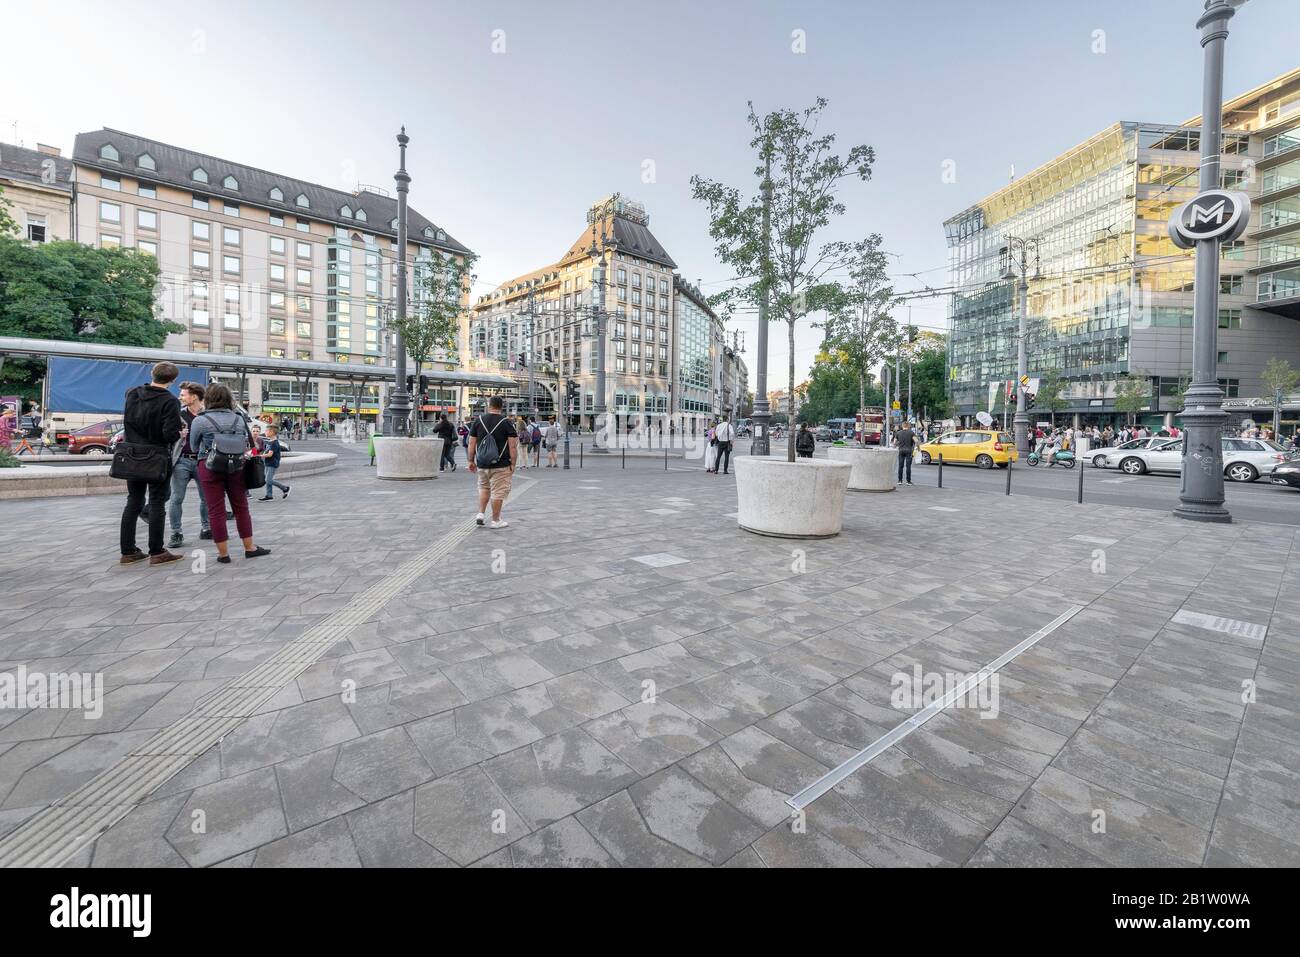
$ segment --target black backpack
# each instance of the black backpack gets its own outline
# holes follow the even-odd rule
[[[493,433],[496,429],[505,419],[499,419],[498,423],[490,430],[487,429],[482,417],[480,415],[479,422],[487,432],[485,438],[477,443],[476,448],[475,463],[478,468],[487,469],[497,467],[501,455],[499,447]]]
[[[214,434],[212,445],[205,459],[205,464],[208,470],[220,474],[232,474],[242,471],[245,458],[249,448],[246,431],[241,433],[242,420],[237,417],[231,431],[219,430]],[[215,421],[203,413],[198,418],[207,418],[215,425]]]

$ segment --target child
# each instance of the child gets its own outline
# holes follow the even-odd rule
[[[282,489],[282,498],[287,498],[291,486],[274,480],[274,476],[281,463],[281,454],[288,448],[278,441],[278,429],[274,426],[267,426],[265,432],[266,438],[262,448],[264,460],[266,482],[265,487],[265,494],[259,501],[273,500],[273,486]]]

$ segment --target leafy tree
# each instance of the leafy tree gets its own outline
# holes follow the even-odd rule
[[[710,298],[729,317],[737,306],[770,303],[770,319],[787,321],[789,358],[787,394],[795,394],[795,326],[801,316],[831,307],[844,292],[828,275],[845,269],[854,249],[846,242],[815,243],[832,219],[846,213],[837,191],[843,179],[869,180],[874,159],[871,147],[856,145],[843,157],[834,152],[835,134],[818,134],[818,124],[828,101],[819,97],[813,106],[798,112],[782,108],[759,118],[751,102],[748,119],[755,134],[750,144],[757,154],[761,196],[744,199],[738,189],[696,175],[692,177],[693,196],[709,208],[711,233],[719,260],[735,269],[738,283]],[[787,460],[796,460],[793,430],[788,441]]]
[[[1280,426],[1280,408],[1281,400],[1284,396],[1293,392],[1300,381],[1300,373],[1292,367],[1288,361],[1275,356],[1269,359],[1261,375],[1261,379],[1274,401],[1273,437],[1278,438]]]
[[[389,327],[403,337],[407,354],[414,363],[417,383],[423,366],[428,365],[439,350],[454,353],[457,348],[460,321],[474,277],[471,271],[477,258],[472,253],[461,257],[435,258],[429,263],[418,263],[414,301],[404,318],[390,320]],[[419,415],[415,419],[417,436],[421,433]]]
[[[1055,414],[1069,405],[1069,400],[1062,395],[1067,383],[1060,375],[1058,370],[1048,370],[1040,375],[1039,390],[1035,396],[1035,407],[1048,410],[1053,428],[1055,424]]]
[[[9,213],[9,203],[4,198],[4,192],[3,187],[0,187],[0,237],[18,233],[18,226]]]
[[[821,325],[825,332],[824,348],[838,353],[838,363],[856,373],[859,395],[858,410],[864,409],[866,391],[874,368],[882,359],[891,354],[900,342],[900,331],[890,312],[895,302],[892,286],[887,281],[887,262],[879,234],[872,235],[853,245],[847,264],[849,280],[828,308],[828,318]]]
[[[838,353],[823,352],[818,354],[811,371],[805,400],[798,415],[798,420],[812,424],[823,423],[832,418],[853,417],[865,402],[866,407],[883,405],[883,393],[868,380],[865,392],[860,391],[858,377],[855,369],[841,362]]]
[[[154,256],[128,249],[91,247],[68,241],[32,245],[12,237],[0,236],[0,335],[55,340],[72,340],[160,348],[169,333],[183,331],[180,325],[160,319],[154,309],[160,269]],[[11,391],[29,398],[38,395],[44,360],[6,360],[0,380],[0,391]]]
[[[920,414],[927,427],[935,421],[951,417],[954,407],[947,390],[947,373],[946,350],[942,341],[944,337],[940,336],[941,349],[925,348],[913,359],[911,403],[914,414]]]
[[[1125,414],[1130,425],[1134,424],[1136,414],[1150,405],[1152,389],[1150,376],[1143,371],[1134,371],[1118,379],[1114,406],[1117,411]]]

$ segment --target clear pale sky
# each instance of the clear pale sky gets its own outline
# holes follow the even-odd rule
[[[398,126],[409,128],[412,205],[480,254],[477,293],[557,258],[583,229],[586,206],[615,190],[646,203],[653,230],[688,278],[715,292],[729,275],[714,259],[704,209],[689,197],[692,173],[752,186],[745,105],[803,107],[820,95],[830,99],[827,122],[845,148],[864,141],[878,154],[874,178],[845,191],[849,210],[831,238],[853,239],[879,231],[895,258],[898,289],[945,280],[942,221],[1028,170],[1120,119],[1179,122],[1200,112],[1201,53],[1194,24],[1203,0],[752,0],[665,0],[641,4],[506,0],[175,2],[62,2],[57,5],[4,3],[7,45],[0,67],[0,142],[47,143],[71,150],[75,132],[109,126],[326,185],[351,189],[358,181],[392,188]],[[1231,21],[1225,92],[1233,96],[1299,65],[1300,0],[1250,0]],[[771,328],[771,387],[783,384],[787,356],[783,325]],[[945,325],[943,299],[915,304],[912,321],[927,328]],[[802,376],[810,365],[821,335],[805,326],[799,333],[795,360]],[[756,320],[740,318],[752,379]],[[956,162],[956,183],[941,181],[944,160]],[[804,31],[807,52],[792,52],[795,30]],[[655,182],[643,182],[644,161],[653,161]]]

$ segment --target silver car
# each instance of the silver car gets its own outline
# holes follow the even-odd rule
[[[1221,441],[1225,477],[1235,482],[1253,482],[1262,475],[1268,475],[1281,463],[1290,459],[1293,454],[1272,440],[1224,437]],[[1149,472],[1180,474],[1183,460],[1183,439],[1177,439],[1143,450],[1130,450],[1119,459],[1118,468],[1126,474],[1138,476]]]
[[[1095,449],[1089,453],[1089,460],[1094,468],[1117,468],[1120,461],[1129,450],[1144,450],[1177,440],[1167,436],[1151,436],[1142,438],[1133,439],[1114,447]]]

